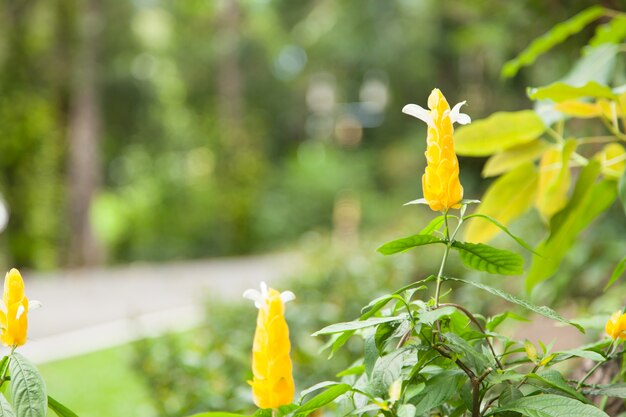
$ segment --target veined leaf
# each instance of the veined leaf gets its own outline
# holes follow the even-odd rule
[[[534,286],[553,275],[557,270],[562,260],[575,241],[577,235],[598,215],[609,207],[615,199],[617,193],[615,181],[603,180],[596,183],[601,167],[598,161],[593,160],[581,171],[571,198],[565,208],[552,217],[550,224],[550,235],[535,250],[543,256],[533,256],[531,268],[526,279],[526,288],[529,292]]]
[[[16,415],[10,404],[7,400],[4,395],[0,393],[0,417],[16,417]],[[64,416],[59,416],[62,417]]]
[[[42,376],[34,365],[27,359],[15,351],[11,356],[9,363],[9,367],[11,376],[11,396],[16,414],[21,417],[45,417],[48,406],[48,400],[45,383]]]
[[[526,376],[531,380],[535,380],[543,383],[547,385],[552,388],[562,392],[584,403],[589,403],[589,401],[581,394],[571,386],[567,382],[561,374],[561,373],[555,370],[548,370],[542,372],[539,374],[531,373]]]
[[[508,404],[504,407],[498,408],[486,414],[485,417],[500,413],[504,411],[513,411],[518,412],[525,416],[534,417],[609,417],[605,412],[594,406],[583,403],[575,399],[552,394],[539,395],[523,397]]]
[[[312,398],[297,408],[293,412],[293,416],[303,417],[331,402],[341,395],[351,390],[351,386],[347,384],[339,384],[328,387],[328,389]]]
[[[570,321],[560,316],[557,312],[546,306],[538,306],[529,302],[512,295],[501,290],[481,283],[466,280],[458,278],[446,277],[445,279],[464,283],[481,289],[499,297],[505,300],[548,318],[552,319],[565,324],[572,325],[584,333],[584,329],[578,324]]]
[[[501,75],[505,78],[513,77],[517,73],[521,67],[531,65],[538,57],[566,39],[570,36],[579,32],[590,23],[602,16],[605,12],[603,8],[599,6],[593,6],[582,11],[573,17],[563,22],[556,25],[549,31],[540,37],[536,39],[523,51],[514,59],[505,63],[502,70]]]
[[[337,323],[327,326],[320,330],[312,334],[314,336],[337,333],[342,333],[348,331],[356,330],[374,326],[383,323],[406,320],[407,316],[405,313],[399,316],[376,318],[370,318],[366,320],[359,320],[348,322]]]
[[[482,171],[482,176],[486,178],[499,175],[512,170],[526,163],[533,162],[548,148],[548,144],[542,140],[538,139],[530,142],[515,146],[499,153],[495,154],[488,159]]]
[[[481,271],[485,271],[490,273],[508,275],[516,275],[523,274],[523,259],[519,254],[505,250],[494,248],[485,244],[454,241],[451,247],[459,251],[461,259],[466,266]]]
[[[618,15],[606,24],[600,25],[598,26],[592,39],[590,40],[589,45],[593,47],[606,43],[620,44],[626,37],[626,16]]]
[[[527,93],[528,97],[532,100],[540,100],[547,99],[556,102],[562,102],[568,100],[572,100],[584,97],[595,98],[604,98],[613,99],[617,97],[610,87],[593,81],[589,81],[581,85],[572,85],[561,82],[556,82],[544,87],[532,88],[528,88]]]
[[[48,395],[48,407],[56,413],[58,417],[78,417],[78,415],[68,408],[53,398]],[[239,414],[225,413],[205,413],[200,416],[209,417],[243,417]],[[197,415],[194,417],[198,417]]]
[[[487,190],[481,203],[476,210],[476,212],[493,218],[507,227],[515,219],[530,209],[534,202],[537,189],[538,175],[533,163],[527,163],[514,169],[496,180]],[[486,242],[493,238],[500,230],[496,225],[482,219],[476,219],[468,224],[464,232],[465,239],[472,242]]]
[[[621,277],[626,270],[626,256],[620,260],[614,269],[608,282],[604,288],[604,291],[610,287],[615,281]]]
[[[399,239],[386,243],[377,249],[377,251],[384,255],[389,255],[405,251],[413,248],[419,246],[437,243],[446,243],[441,239],[437,238],[429,234],[425,235],[419,234]]]
[[[497,112],[482,120],[460,127],[455,134],[454,138],[456,151],[459,155],[468,156],[487,156],[521,144],[527,143],[536,139],[546,131],[546,127],[540,117],[532,109],[515,112]]]
[[[416,408],[415,412],[415,416],[420,416],[442,404],[457,393],[465,377],[461,370],[455,370],[453,371],[445,371],[430,378],[427,382],[425,387],[419,394],[408,400],[409,403],[414,404]]]
[[[601,110],[597,103],[588,103],[575,100],[567,100],[555,104],[554,109],[561,113],[566,114],[564,115],[580,118],[590,118],[599,117],[601,113]]]
[[[567,195],[569,188],[571,175],[569,165],[569,160],[577,145],[576,140],[570,139],[560,148],[553,148],[545,152],[542,157],[539,167],[539,176],[538,191],[535,205],[543,218],[547,221],[567,204]]]
[[[615,383],[617,384],[599,385],[595,386],[592,388],[587,388],[583,389],[584,394],[591,395],[599,396],[600,395],[619,398],[626,398],[626,383]]]

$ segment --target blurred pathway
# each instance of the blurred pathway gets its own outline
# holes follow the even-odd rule
[[[203,319],[202,308],[203,302],[210,298],[240,300],[245,289],[258,286],[261,281],[275,283],[297,264],[297,256],[284,254],[237,258],[232,258],[169,264],[145,264],[105,269],[85,269],[42,274],[23,273],[29,299],[41,301],[44,307],[29,313],[29,342],[19,350],[36,362],[40,363],[68,357],[122,344],[146,336],[157,335],[169,330],[182,330],[194,327]]]

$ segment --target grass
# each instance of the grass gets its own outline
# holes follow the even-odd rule
[[[81,417],[100,417],[123,416],[146,417],[156,415],[149,401],[149,394],[137,376],[130,368],[131,345],[125,345],[76,357],[40,365],[39,369],[43,375],[50,395],[71,409]]]

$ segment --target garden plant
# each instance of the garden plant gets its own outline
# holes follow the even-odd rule
[[[290,345],[283,304],[294,295],[265,288],[245,293],[260,308],[253,348],[253,398],[259,409],[254,416],[306,416],[323,408],[339,415],[379,415],[389,417],[452,416],[604,417],[608,397],[626,398],[623,371],[606,384],[590,383],[591,377],[611,362],[621,364],[626,333],[626,309],[606,317],[605,336],[593,343],[561,351],[540,342],[538,347],[527,340],[515,340],[499,330],[518,315],[508,310],[486,317],[454,302],[454,293],[464,287],[474,287],[523,309],[585,332],[582,324],[565,318],[549,307],[536,305],[493,286],[448,274],[446,267],[449,257],[456,252],[467,268],[495,275],[524,275],[524,258],[517,253],[483,243],[502,231],[533,256],[525,287],[529,291],[554,274],[581,231],[619,198],[626,207],[626,152],[622,143],[626,141],[626,89],[610,85],[624,79],[614,70],[626,33],[626,14],[593,6],[559,25],[533,43],[503,69],[503,76],[513,76],[521,67],[532,63],[538,56],[600,18],[606,18],[568,76],[548,86],[528,89],[529,98],[537,101],[536,109],[496,114],[470,125],[470,117],[460,112],[463,102],[451,107],[441,91],[435,88],[427,99],[428,108],[410,103],[402,111],[427,123],[426,170],[422,178],[423,197],[406,204],[427,204],[437,215],[419,233],[384,244],[377,251],[388,256],[434,244],[443,250],[439,270],[365,305],[356,320],[333,324],[313,334],[327,337],[331,356],[354,337],[362,338],[363,354],[337,376],[338,380],[321,382],[295,395],[289,356]],[[457,155],[490,156],[482,175],[498,176],[481,201],[463,198]],[[548,229],[548,236],[534,248],[508,229],[509,223],[535,206]],[[571,379],[571,363],[578,364],[583,359],[596,363],[576,379]],[[623,274],[626,262],[623,257],[606,284],[606,289]],[[597,132],[597,127],[586,128],[584,122],[600,122],[606,133],[580,136],[574,132]],[[229,413],[210,412],[201,416],[235,416]],[[454,123],[465,125],[454,135]],[[624,414],[623,406],[616,413]]]

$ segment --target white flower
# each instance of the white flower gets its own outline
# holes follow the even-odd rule
[[[260,286],[261,290],[260,292],[255,289],[248,289],[243,293],[243,297],[254,301],[256,307],[260,309],[266,305],[269,298],[269,293],[268,288],[265,282],[261,282]],[[286,303],[290,301],[295,300],[295,296],[293,292],[289,291],[285,291],[280,294],[280,298],[283,303]]]
[[[403,107],[402,112],[425,122],[430,127],[435,128],[435,124],[430,111],[416,104],[408,104]],[[466,100],[455,105],[448,114],[444,114],[443,116],[449,116],[452,123],[458,123],[462,125],[471,123],[471,118],[466,114],[460,112],[461,107],[466,104]]]

